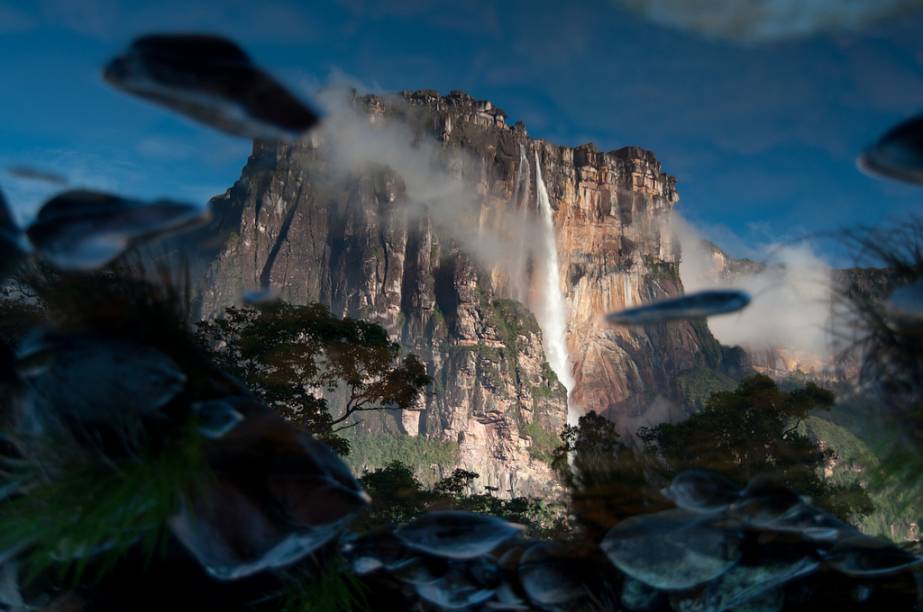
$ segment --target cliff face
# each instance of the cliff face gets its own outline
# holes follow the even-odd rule
[[[529,138],[522,124],[507,126],[502,111],[459,92],[443,97],[427,90],[393,97],[367,96],[348,100],[371,133],[399,124],[409,153],[424,155],[416,164],[387,156],[345,166],[335,141],[343,135],[332,129],[292,146],[256,144],[238,183],[213,201],[214,221],[196,240],[203,245],[193,259],[201,274],[199,302],[203,316],[213,316],[255,287],[274,287],[288,302],[324,302],[336,313],[377,321],[427,363],[435,382],[421,410],[386,415],[363,425],[368,431],[435,438],[459,443],[458,465],[482,474],[479,484],[500,487],[502,495],[546,492],[552,477],[545,459],[567,416],[566,392],[546,361],[541,328],[533,315],[548,301],[537,280],[543,261],[527,230],[536,213],[539,169],[550,199],[559,260],[559,288],[567,298],[566,340],[573,371],[572,407],[606,413],[624,429],[683,415],[681,401],[688,379],[724,367],[727,356],[701,323],[681,323],[634,329],[611,329],[600,319],[604,312],[679,292],[678,251],[660,232],[661,220],[678,201],[674,181],[649,152],[631,147],[603,154],[590,145],[570,149]],[[432,204],[443,196],[438,190],[421,194],[419,178],[412,177],[418,167],[457,182],[472,208],[459,213],[452,201],[438,210],[419,206],[421,198]],[[471,237],[493,236],[494,242],[478,242]]]
[[[557,147],[538,141],[540,155],[556,211],[555,217],[564,288],[570,308],[568,343],[574,364],[575,384],[570,401],[583,412],[593,410],[609,415],[624,431],[634,432],[638,426],[684,417],[685,384],[705,371],[736,368],[702,322],[683,322],[637,328],[615,328],[606,324],[601,316],[608,312],[683,292],[678,272],[680,254],[663,225],[678,200],[674,177],[664,174],[653,154],[633,146],[606,153],[598,152],[591,144],[575,148]]]

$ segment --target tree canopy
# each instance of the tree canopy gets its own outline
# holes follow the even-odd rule
[[[592,540],[598,540],[615,524],[632,516],[656,511],[669,506],[659,493],[659,487],[652,480],[651,457],[644,453],[644,449],[621,437],[612,421],[593,411],[579,418],[578,426],[567,426],[560,436],[562,443],[555,451],[552,465],[570,493],[569,513]]]
[[[402,355],[399,344],[390,340],[386,330],[379,325],[354,319],[336,317],[322,304],[294,305],[280,302],[256,308],[227,307],[223,317],[198,323],[197,336],[219,366],[240,378],[260,399],[281,412],[284,416],[329,444],[340,454],[348,453],[348,442],[336,433],[356,423],[360,412],[392,408],[411,409],[415,407],[423,388],[431,382],[425,367],[413,354]],[[345,389],[345,404],[331,407],[322,395],[336,390],[342,385]]]
[[[554,509],[541,500],[524,497],[504,499],[494,496],[490,487],[485,487],[486,493],[471,493],[480,474],[457,467],[449,476],[437,481],[431,489],[427,489],[415,476],[411,468],[401,462],[395,461],[385,466],[366,472],[359,480],[373,499],[364,523],[367,528],[401,524],[427,511],[449,509],[488,513],[525,526],[534,535],[549,535],[552,530],[559,536],[561,532]]]
[[[844,517],[865,514],[871,510],[869,498],[858,484],[838,485],[825,480],[822,475],[824,468],[836,457],[833,451],[805,433],[799,432],[799,427],[813,410],[829,410],[834,404],[834,395],[812,382],[788,392],[781,390],[772,379],[763,374],[744,379],[735,391],[714,393],[707,401],[703,410],[680,423],[667,423],[639,432],[639,437],[662,458],[665,470],[670,475],[695,467],[715,470],[742,484],[759,474],[770,474],[788,487],[812,498],[817,505]]]
[[[756,475],[770,475],[789,488],[809,497],[818,505],[840,516],[856,518],[873,510],[870,498],[858,483],[836,483],[823,478],[823,470],[835,457],[834,451],[798,429],[811,411],[829,409],[833,404],[833,394],[812,383],[790,391],[783,391],[768,376],[756,375],[741,382],[735,391],[715,393],[707,400],[703,409],[682,422],[664,424],[640,430],[636,439],[620,437],[611,421],[593,412],[581,417],[577,427],[567,427],[561,436],[562,443],[555,452],[554,466],[569,490],[571,499],[570,510],[578,525],[594,537],[625,518],[666,508],[671,504],[658,492],[677,474],[691,468],[703,468],[719,472],[743,485]]]

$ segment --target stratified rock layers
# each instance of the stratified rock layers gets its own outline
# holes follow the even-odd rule
[[[677,323],[639,328],[611,328],[602,321],[602,313],[683,291],[678,274],[678,250],[661,231],[662,222],[678,200],[674,183],[650,152],[631,147],[603,154],[589,144],[572,149],[529,138],[522,125],[507,126],[502,111],[459,92],[442,97],[428,90],[391,97],[354,97],[347,102],[357,110],[356,120],[373,126],[399,125],[416,152],[430,152],[432,171],[464,184],[475,208],[451,223],[409,202],[413,180],[394,171],[387,162],[345,167],[330,141],[337,133],[320,133],[295,145],[256,144],[239,180],[227,193],[213,200],[214,222],[195,240],[208,243],[192,259],[202,273],[199,300],[203,316],[214,316],[248,290],[270,286],[292,303],[320,301],[339,314],[377,321],[426,363],[435,382],[419,411],[393,412],[362,424],[368,430],[401,435],[426,436],[459,443],[458,465],[480,473],[479,484],[499,487],[501,495],[545,494],[553,480],[547,453],[567,415],[566,393],[545,361],[541,331],[525,304],[535,304],[535,253],[513,266],[511,256],[481,253],[451,226],[468,222],[474,231],[495,232],[496,225],[512,225],[535,204],[535,182],[522,179],[538,158],[554,212],[561,283],[569,307],[567,341],[575,379],[570,401],[582,411],[597,410],[615,420],[623,430],[682,416],[683,380],[721,367],[724,354],[703,323]]]

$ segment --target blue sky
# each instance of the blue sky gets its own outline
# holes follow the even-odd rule
[[[506,2],[405,0],[388,4],[361,1],[319,2],[45,0],[0,3],[0,184],[25,219],[51,187],[16,180],[1,169],[24,164],[64,174],[75,182],[150,197],[169,196],[203,201],[233,184],[249,151],[248,142],[228,137],[111,90],[100,80],[100,66],[139,34],[158,30],[212,31],[237,39],[263,66],[303,93],[342,75],[378,92],[421,88],[465,90],[506,110],[510,123],[522,119],[532,136],[571,146],[592,140],[603,150],[634,144],[653,150],[669,172],[678,177],[682,213],[722,245],[738,255],[750,254],[755,245],[805,234],[897,219],[923,209],[923,190],[869,178],[855,170],[856,153],[894,123],[923,109],[923,14],[909,14],[856,31],[746,44],[710,39],[693,32],[653,24],[610,1],[562,3],[535,0]]]

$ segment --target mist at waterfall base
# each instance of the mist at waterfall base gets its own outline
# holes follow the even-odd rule
[[[739,313],[709,318],[708,325],[714,336],[724,345],[738,345],[752,351],[784,349],[791,358],[799,362],[827,363],[831,357],[830,323],[832,291],[832,270],[812,249],[809,243],[785,245],[769,244],[756,249],[759,261],[764,264],[759,270],[740,272],[728,275],[722,273],[722,257],[709,248],[702,233],[675,211],[669,222],[669,229],[678,241],[681,249],[680,277],[686,291],[723,287],[735,287],[749,292],[754,297],[749,307]]]
[[[527,305],[534,314],[542,331],[544,348],[549,365],[568,392],[573,388],[573,379],[566,343],[567,307],[561,288],[551,205],[536,156],[536,177],[533,185],[529,179],[531,169],[522,149],[510,201],[492,201],[477,180],[481,173],[480,160],[456,148],[446,148],[437,140],[419,136],[408,124],[398,121],[375,121],[355,108],[350,91],[335,86],[316,95],[326,114],[323,126],[314,136],[332,152],[332,171],[337,181],[375,165],[390,169],[402,183],[404,199],[390,214],[403,214],[429,219],[439,235],[451,238],[478,264],[486,270],[499,270],[506,286],[498,288]],[[579,414],[569,405],[568,421],[574,425]]]

